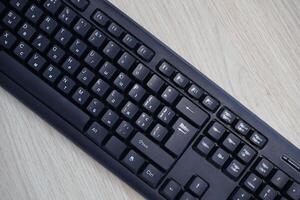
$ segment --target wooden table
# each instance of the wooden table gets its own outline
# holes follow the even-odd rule
[[[300,42],[300,0],[294,0],[205,0],[111,0],[114,4],[155,35],[246,106],[298,147],[300,147]],[[55,130],[4,90],[0,88],[0,197],[4,200],[16,199],[21,200],[48,200],[52,199],[93,200],[105,199],[118,200],[122,199],[138,200],[143,198]]]

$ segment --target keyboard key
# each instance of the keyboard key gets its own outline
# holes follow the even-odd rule
[[[168,86],[162,94],[161,96],[162,98],[163,99],[168,103],[172,105],[177,98],[178,98],[179,94],[179,92],[177,90],[170,86]]]
[[[53,33],[57,27],[58,25],[56,21],[52,18],[49,16],[47,16],[42,22],[40,25],[40,28],[44,31],[49,35],[53,34]]]
[[[89,0],[71,0],[71,3],[78,9],[82,11],[84,11],[87,7],[89,4]]]
[[[49,57],[47,58],[50,58],[52,62],[56,63],[54,64],[59,64],[61,62],[65,55],[65,51],[58,46],[57,45],[53,45],[55,46],[52,46],[48,52],[47,56]]]
[[[48,47],[50,43],[50,40],[45,36],[41,34],[39,34],[34,40],[32,43],[33,46],[41,52],[45,52],[45,51]]]
[[[0,46],[1,46],[6,49],[11,49],[15,43],[16,43],[17,39],[11,32],[6,31],[1,35],[0,40]]]
[[[143,45],[142,45],[138,48],[137,53],[143,60],[144,60],[149,62],[154,56],[154,52],[150,49],[147,47]]]
[[[96,29],[90,36],[88,39],[89,43],[95,47],[97,49],[99,49],[104,43],[106,39],[105,35],[100,31]]]
[[[141,85],[137,84],[135,84],[129,92],[128,95],[129,93],[129,95],[134,101],[139,103],[146,93],[146,91]]]
[[[78,39],[76,39],[70,47],[70,51],[79,58],[83,56],[83,55],[87,49],[87,45],[82,41]]]
[[[239,120],[235,126],[235,130],[239,132],[237,133],[239,133],[245,136],[248,135],[249,132],[251,128],[250,127],[250,126],[241,120]]]
[[[202,102],[203,105],[207,108],[212,111],[215,111],[219,106],[220,105],[218,101],[212,97],[208,95],[209,96],[206,96],[204,100]]]
[[[192,84],[189,89],[188,92],[190,95],[191,96],[196,99],[199,99],[204,93],[203,89],[202,89],[196,85],[194,84]]]
[[[123,102],[124,98],[123,94],[122,94],[115,90],[113,90],[108,96],[106,100],[112,107],[117,108],[119,107],[122,102]]]
[[[104,26],[109,22],[109,18],[102,12],[99,10],[97,10],[93,16],[93,20],[98,24],[102,26]]]
[[[153,121],[152,117],[151,117],[147,114],[146,113],[142,113],[136,121],[136,125],[144,131],[146,131],[152,123]]]
[[[150,70],[142,64],[140,63],[139,63],[132,73],[132,74],[135,78],[141,82],[142,82],[146,79],[150,72]]]
[[[49,82],[53,83],[57,80],[58,80],[59,77],[61,73],[61,71],[57,68],[52,65],[49,65],[44,72],[43,75]]]
[[[99,71],[99,72],[102,76],[108,80],[110,80],[113,76],[117,70],[117,69],[114,65],[109,62],[105,62]]]
[[[62,5],[62,4],[61,0],[47,0],[44,4],[44,6],[48,11],[54,15]]]
[[[35,28],[33,28],[30,24],[26,23],[24,23],[20,28],[18,31],[18,35],[22,37],[24,40],[29,41],[30,41],[33,36],[34,35],[36,31]]]
[[[243,185],[253,193],[255,193],[258,189],[262,183],[262,180],[254,174],[250,174],[246,180],[245,180],[243,184],[245,184]]]
[[[11,0],[10,3],[10,5],[16,9],[16,10],[21,11],[23,10],[28,3],[28,0]]]
[[[110,88],[109,84],[102,80],[103,79],[98,79],[96,83],[93,85],[92,90],[92,91],[100,97],[106,96],[105,95],[109,89]]]
[[[118,63],[123,69],[127,71],[128,70],[131,68],[135,61],[134,57],[129,54],[130,53],[124,52],[120,58],[119,57]]]
[[[250,138],[251,143],[252,143],[258,147],[261,148],[263,148],[266,143],[267,143],[267,139],[264,136],[257,132],[256,132],[252,133],[252,134]]]
[[[300,198],[300,185],[298,183],[294,182],[289,188],[287,192],[287,195],[294,200],[299,200]]]
[[[168,132],[168,130],[166,128],[159,124],[157,124],[152,130],[150,133],[151,137],[157,141],[160,142],[164,139]]]
[[[158,184],[162,178],[164,174],[159,170],[155,167],[153,165],[149,164],[143,171],[141,175],[141,178],[146,182],[152,187],[155,188]]]
[[[3,23],[11,29],[13,30],[17,27],[21,20],[21,17],[19,15],[12,11],[9,11],[2,20]]]
[[[173,180],[168,180],[166,184],[163,187],[160,192],[166,199],[170,200],[174,200],[181,190],[181,188],[179,184]]]
[[[129,119],[131,119],[135,117],[139,109],[136,105],[129,101],[129,103],[128,101],[124,107],[123,107],[121,111],[124,116]]]
[[[118,87],[120,90],[124,92],[127,89],[131,82],[131,80],[125,73],[121,72],[117,77],[114,82],[114,85]]]
[[[116,44],[112,41],[109,41],[108,43],[103,50],[103,53],[108,57],[113,60],[114,60],[121,50],[121,48]]]
[[[253,160],[253,159],[256,155],[256,154],[255,150],[250,147],[251,146],[245,145],[240,149],[240,150],[237,156],[238,156],[239,159],[243,162],[247,164],[248,163]]]
[[[90,94],[84,89],[80,87],[79,87],[73,95],[72,97],[75,102],[82,106],[83,105],[85,104],[90,96]]]
[[[103,59],[102,56],[95,51],[93,50],[91,50],[85,58],[84,60],[86,64],[90,67],[94,69],[98,67],[98,66],[102,60]]]
[[[289,177],[284,173],[280,170],[277,170],[276,172],[271,179],[271,183],[277,188],[280,190],[281,190],[285,187],[289,180]]]
[[[70,41],[72,37],[72,33],[66,29],[65,28],[61,28],[56,34],[55,37],[56,41],[57,41],[64,46],[66,46]]]
[[[231,133],[225,138],[225,139],[222,144],[223,144],[224,147],[232,153],[238,148],[241,142],[241,141],[238,137]]]
[[[14,50],[14,54],[20,58],[22,60],[26,60],[28,58],[32,51],[32,48],[30,46],[23,42],[20,42]]]
[[[201,109],[189,100],[186,98],[184,96],[176,106],[177,110],[179,111],[188,118],[192,121],[199,126],[201,126],[205,123],[209,116]]]
[[[36,23],[40,20],[43,14],[43,11],[38,7],[34,4],[32,4],[27,10],[25,14],[25,15],[31,22]]]
[[[275,200],[277,196],[277,192],[271,187],[268,185],[266,185],[261,192],[260,191],[259,197],[264,200]]]
[[[173,126],[172,128],[174,131],[174,132],[166,143],[165,145],[167,149],[168,149],[173,153],[178,156],[182,153],[189,143],[191,141],[198,130],[199,129],[197,129],[185,120],[181,118],[179,118]]]
[[[239,188],[235,193],[231,199],[229,200],[250,200],[251,198],[251,196],[248,192],[241,188]]]
[[[135,48],[138,44],[138,43],[137,39],[132,36],[133,35],[127,34],[126,34],[122,40],[122,41],[125,45],[131,49],[135,49]]]
[[[112,110],[108,110],[104,115],[101,120],[102,120],[103,123],[110,128],[112,128],[116,123],[119,119],[119,116],[113,111]]]
[[[159,71],[164,75],[168,77],[171,77],[175,70],[174,69],[170,64],[164,61],[159,67]]]
[[[122,29],[120,26],[113,22],[113,23],[110,24],[108,28],[108,32],[112,34],[114,36],[118,38],[124,33],[123,27]]]
[[[116,130],[116,133],[122,137],[122,138],[126,139],[133,133],[134,129],[134,128],[129,122],[123,121],[121,123]]]
[[[196,150],[200,152],[202,155],[207,156],[208,156],[208,154],[212,151],[215,146],[214,142],[208,138],[207,137],[203,137],[199,142],[196,147]]]
[[[79,60],[78,62],[75,58],[74,58],[70,56],[65,60],[65,61],[62,66],[63,69],[67,72],[72,75],[75,74],[75,73],[78,69],[80,66]]]
[[[174,162],[175,161],[173,157],[172,157],[159,146],[153,142],[145,136],[139,132],[132,138],[131,143],[131,144],[146,156],[154,162],[165,170],[168,170]]]
[[[64,94],[68,94],[72,91],[76,84],[72,79],[67,76],[64,76],[60,82],[58,84],[58,89],[64,93]]]
[[[143,105],[143,107],[149,111],[149,112],[153,113],[157,110],[161,103],[155,96],[151,95],[145,100],[145,101]]]
[[[96,144],[99,146],[102,146],[102,143],[107,136],[109,131],[102,126],[96,122],[94,122],[88,129],[86,133],[85,133],[89,139],[90,139]]]
[[[213,155],[212,154],[211,160],[218,168],[222,168],[226,162],[229,158],[229,154],[227,152],[220,148],[218,148]]]
[[[121,156],[126,149],[127,147],[127,145],[120,140],[114,136],[112,136],[104,146],[104,149],[111,155],[115,158],[118,159],[120,159]]]
[[[176,84],[177,85],[182,88],[185,88],[189,82],[189,80],[184,76],[180,73],[177,73],[177,74],[174,78],[173,80]]]
[[[130,150],[128,154],[125,157],[122,162],[123,162],[124,165],[128,168],[134,173],[136,174],[142,166],[143,165],[145,161],[144,158],[137,153],[133,150]]]
[[[147,85],[153,92],[157,93],[161,88],[163,86],[164,82],[159,76],[155,75],[154,74],[148,82]]]
[[[265,178],[270,174],[274,167],[272,163],[269,161],[263,158],[257,165],[255,168],[255,171],[263,177]]]
[[[82,17],[81,20],[80,18],[76,24],[75,24],[74,28],[73,28],[76,33],[83,37],[86,37],[87,34],[91,28],[91,24],[84,19]]]
[[[99,99],[94,98],[90,103],[87,108],[87,111],[93,116],[97,118],[102,111],[104,110],[105,106],[103,103],[98,100]]]
[[[180,200],[196,200],[196,198],[194,196],[187,192],[184,192],[179,199]]]
[[[227,109],[225,109],[221,112],[220,117],[220,119],[224,122],[228,124],[233,124],[234,120],[235,122],[236,116],[236,115],[232,113],[232,112]]]
[[[237,160],[233,160],[228,166],[226,169],[226,173],[232,178],[236,180],[236,179],[240,177],[243,172],[245,168],[245,166],[238,161]]]
[[[188,187],[189,190],[195,195],[200,198],[205,192],[208,188],[209,187],[208,185],[202,178],[198,177],[194,177],[191,182],[189,186]]]
[[[77,15],[71,8],[67,7],[65,7],[61,12],[58,17],[61,22],[63,22],[66,26],[70,26],[75,20],[77,16]]]
[[[46,63],[46,59],[39,54],[37,53],[36,53],[29,59],[28,63],[30,67],[36,71],[40,71],[45,65]]]
[[[210,127],[207,132],[209,135],[210,136],[216,141],[218,141],[222,138],[225,133],[226,130],[224,126],[218,122],[214,122]]]
[[[93,72],[86,68],[83,68],[79,74],[77,76],[77,80],[79,80],[83,85],[88,86],[93,80],[95,76],[95,74]]]
[[[175,117],[175,112],[170,108],[166,106],[165,107],[164,106],[158,115],[158,117],[163,123],[168,124],[169,124],[171,120]]]

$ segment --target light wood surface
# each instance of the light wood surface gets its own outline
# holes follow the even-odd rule
[[[298,147],[300,147],[300,10],[300,0],[168,0],[111,0],[114,4],[164,42],[237,99]],[[113,175],[35,114],[2,89],[0,90],[0,198],[4,200],[48,200],[52,199],[93,200],[105,199],[116,200],[122,199],[139,200],[143,198]]]

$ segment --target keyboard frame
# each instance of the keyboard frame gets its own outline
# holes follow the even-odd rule
[[[213,82],[151,34],[113,5],[107,1],[90,0],[90,4],[86,10],[80,14],[88,20],[97,7],[109,15],[116,22],[126,28],[127,31],[140,40],[147,46],[156,52],[150,63],[143,63],[157,73],[157,67],[161,60],[166,60],[191,80],[203,88],[224,105],[253,127],[259,132],[268,138],[268,143],[263,149],[259,151],[259,154],[270,160],[277,166],[286,172],[289,176],[294,178],[298,182],[300,182],[300,174],[280,158],[285,155],[295,160],[300,161],[300,150],[259,118]],[[38,114],[44,119],[88,153],[104,166],[134,188],[148,199],[155,199],[157,200],[164,199],[159,193],[159,189],[164,181],[161,181],[157,189],[153,189],[133,173],[130,173],[128,169],[92,142],[85,136],[41,102],[34,96],[30,92],[25,90],[23,85],[18,79],[19,76],[28,79],[35,75],[25,68],[21,70],[13,68],[9,69],[11,65],[21,65],[20,63],[11,59],[0,49],[0,85],[12,94]],[[181,165],[185,159],[189,160],[194,158],[192,146],[188,148],[171,169],[164,179],[165,180],[172,174],[183,173],[179,170]],[[213,196],[209,196],[209,192],[204,195],[203,199],[223,199],[225,194],[218,194],[216,191]],[[215,175],[210,174],[211,178],[219,178]],[[40,80],[35,80],[36,84],[44,81]],[[47,91],[43,91],[42,95],[48,95]],[[195,137],[192,143],[193,144],[198,137]],[[216,114],[210,115],[215,118]],[[129,49],[123,46],[124,49]],[[205,171],[210,169],[204,169]]]

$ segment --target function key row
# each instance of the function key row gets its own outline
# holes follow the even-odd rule
[[[111,19],[103,12],[100,10],[96,10],[92,16],[92,20],[101,27],[106,28],[109,34],[116,38],[121,42],[127,47],[132,50],[134,50],[137,55],[144,60],[144,61],[149,62],[151,61],[155,54],[153,50],[152,50],[140,41],[135,38],[134,36],[129,33],[123,28]]]

